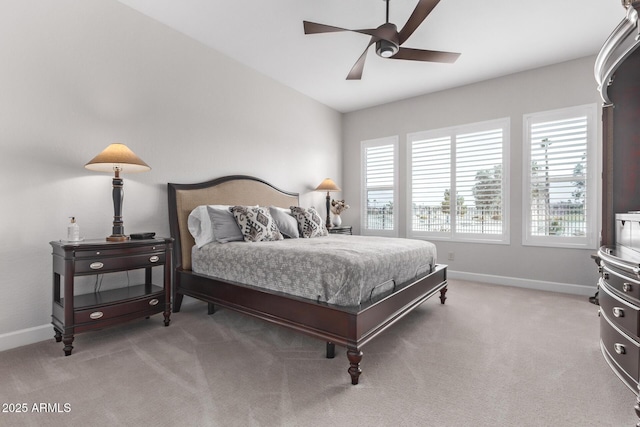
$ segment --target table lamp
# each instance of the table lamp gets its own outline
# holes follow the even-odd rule
[[[130,238],[124,234],[124,229],[122,217],[123,191],[123,180],[120,176],[120,173],[135,173],[148,171],[152,169],[125,145],[120,143],[115,143],[110,145],[85,165],[85,168],[93,171],[104,172],[114,172],[113,185],[114,220],[113,223],[112,235],[106,238],[107,241],[124,241]]]
[[[326,209],[327,213],[326,218],[326,227],[329,228],[331,227],[330,216],[330,191],[342,191],[333,180],[329,178],[327,178],[321,182],[315,190],[316,191],[327,191],[326,200]]]

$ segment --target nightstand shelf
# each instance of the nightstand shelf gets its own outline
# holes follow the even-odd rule
[[[144,240],[130,240],[122,242],[91,241],[75,242],[51,242],[53,250],[53,289],[52,322],[57,342],[65,342],[64,352],[67,357],[73,350],[72,342],[76,333],[99,329],[138,318],[163,313],[165,327],[170,323],[172,252],[172,239],[164,238]],[[106,274],[139,269],[145,269],[144,282],[108,290],[75,295],[75,278],[79,276]],[[154,284],[152,280],[154,266],[162,268],[163,281]]]
[[[74,307],[76,310],[89,308],[121,302],[121,300],[142,298],[152,294],[157,294],[162,297],[164,290],[161,286],[153,285],[148,286],[144,284],[98,292],[78,295],[74,296]],[[64,307],[64,298],[62,298],[61,303]]]

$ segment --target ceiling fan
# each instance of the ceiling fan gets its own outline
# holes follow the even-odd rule
[[[420,0],[403,28],[398,32],[396,25],[389,22],[389,0],[384,0],[386,4],[386,22],[375,29],[361,29],[353,30],[327,25],[303,21],[305,34],[312,34],[347,31],[359,33],[371,36],[369,43],[348,74],[347,80],[357,80],[361,79],[367,52],[371,45],[376,44],[376,52],[380,57],[392,59],[399,59],[430,62],[454,63],[461,53],[416,49],[401,47],[405,42],[422,23],[439,2],[441,0]]]

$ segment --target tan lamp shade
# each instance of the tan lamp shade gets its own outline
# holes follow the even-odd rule
[[[327,178],[321,182],[315,190],[316,191],[341,191],[341,190],[333,180],[329,178]]]
[[[329,178],[326,178],[318,185],[315,191],[326,191],[326,216],[325,225],[327,228],[331,228],[330,215],[330,191],[342,191],[333,180]]]
[[[111,172],[136,173],[149,171],[151,168],[131,150],[126,145],[119,143],[113,143],[86,164],[84,168],[91,170],[101,172]]]

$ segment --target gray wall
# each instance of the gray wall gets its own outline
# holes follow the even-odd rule
[[[82,166],[112,142],[124,142],[153,168],[149,173],[125,175],[124,223],[126,231],[155,231],[159,235],[168,235],[166,182],[197,182],[229,174],[248,174],[262,178],[283,189],[300,192],[302,205],[324,206],[323,194],[311,191],[328,175],[341,184],[341,118],[340,114],[112,0],[4,0],[0,17],[0,154],[2,215],[0,248],[2,303],[0,314],[0,349],[53,337],[50,323],[51,305],[51,248],[47,242],[65,238],[68,217],[76,215],[83,237],[99,239],[112,233],[113,209],[111,197],[111,175],[88,171]]]
[[[83,237],[99,239],[112,233],[111,175],[87,171],[82,166],[111,142],[124,142],[153,168],[149,173],[125,175],[124,221],[126,231],[152,231],[168,236],[166,182],[196,182],[229,174],[250,174],[266,179],[282,189],[300,192],[302,205],[324,207],[324,195],[311,191],[324,177],[332,177],[344,190],[342,195],[352,205],[342,220],[359,228],[360,170],[360,141],[399,134],[403,158],[406,133],[511,116],[511,242],[510,246],[436,242],[442,261],[450,264],[451,276],[588,294],[594,290],[595,268],[587,250],[533,248],[521,246],[521,214],[522,114],[594,102],[598,101],[592,74],[592,57],[347,114],[342,115],[112,0],[75,1],[71,0],[4,0],[0,20],[0,145],[2,216],[0,223],[3,306],[0,316],[0,350],[51,337],[51,259],[49,241],[65,238],[68,217],[77,216]],[[455,262],[446,261],[447,252],[455,252]],[[401,221],[401,234],[407,225]]]
[[[506,117],[510,118],[511,135],[510,140],[510,245],[503,245],[436,241],[440,262],[449,264],[450,277],[467,278],[489,282],[584,294],[595,293],[596,267],[590,256],[595,250],[530,247],[522,245],[522,118],[524,114],[600,102],[593,74],[594,56],[440,92],[345,114],[343,128],[343,180],[350,185],[343,187],[345,197],[352,207],[343,216],[343,223],[353,223],[359,229],[360,195],[361,186],[360,141],[395,135],[400,137],[400,204],[404,205],[407,193],[406,182],[406,135],[413,132],[436,129]],[[400,236],[406,236],[406,218],[403,212],[400,218]],[[601,151],[601,123],[598,119],[598,152]],[[449,252],[456,254],[454,261],[447,260]],[[600,168],[600,159],[592,163]]]

